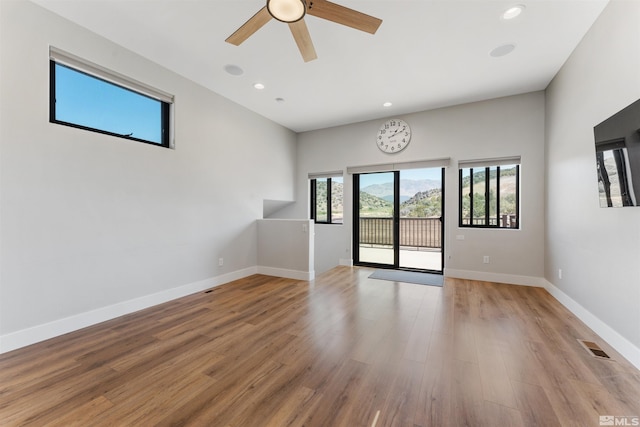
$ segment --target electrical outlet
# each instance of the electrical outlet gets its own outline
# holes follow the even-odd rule
[[[558,269],[558,278],[561,279],[562,279],[562,269]]]
[[[223,258],[219,258],[218,263],[219,266],[223,266],[224,264],[224,260]]]
[[[483,258],[483,262],[484,264],[488,264],[490,263],[490,259],[489,256],[484,256]]]

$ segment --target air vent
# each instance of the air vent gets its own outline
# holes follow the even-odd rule
[[[578,342],[588,351],[590,355],[597,358],[611,360],[609,355],[604,351],[595,343],[591,341],[578,339]]]

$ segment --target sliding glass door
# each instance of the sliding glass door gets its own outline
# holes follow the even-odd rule
[[[444,168],[429,168],[427,169],[411,169],[388,172],[354,174],[354,264],[387,268],[443,272],[443,251],[442,238],[444,227],[443,218]]]
[[[359,229],[357,234],[358,238],[356,247],[358,251],[357,262],[364,264],[373,264],[394,267],[398,265],[397,254],[395,249],[397,245],[396,208],[395,197],[398,172],[383,172],[379,173],[358,174],[354,176],[354,188],[358,189],[353,193],[358,202],[354,204],[354,211],[357,217],[353,224]]]
[[[400,255],[399,268],[442,272],[443,266],[443,251],[442,238],[444,227],[443,217],[444,173],[444,168],[431,168],[427,169],[409,169],[400,171],[400,208],[399,251]]]

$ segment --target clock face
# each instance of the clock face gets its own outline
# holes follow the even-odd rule
[[[377,134],[376,144],[379,149],[386,153],[396,153],[402,151],[409,144],[411,137],[411,130],[409,126],[405,121],[398,119],[392,119],[385,122],[380,128]]]

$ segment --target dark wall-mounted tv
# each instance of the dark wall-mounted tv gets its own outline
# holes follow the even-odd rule
[[[613,207],[636,206],[640,203],[640,99],[594,127],[595,146],[600,207]]]

